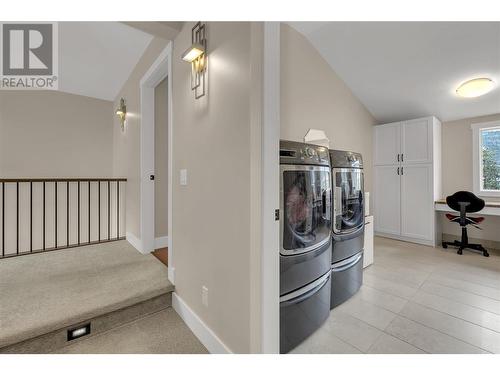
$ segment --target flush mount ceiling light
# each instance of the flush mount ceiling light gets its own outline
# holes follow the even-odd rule
[[[481,77],[483,78],[476,78],[465,82],[460,85],[456,90],[456,94],[461,97],[470,98],[478,97],[486,94],[492,90],[494,86],[494,83],[492,79]]]
[[[192,28],[192,41],[191,45],[182,55],[183,60],[191,64],[191,88],[195,93],[195,98],[198,99],[205,95],[205,78],[207,67],[207,42],[205,34],[206,25],[199,22]]]

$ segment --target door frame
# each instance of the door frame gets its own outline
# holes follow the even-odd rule
[[[168,131],[168,171],[167,175],[168,183],[168,280],[174,284],[172,221],[172,212],[173,194],[172,190],[173,180],[173,131],[172,96],[172,42],[171,40],[142,78],[140,82],[140,99],[141,115],[140,138],[140,219],[141,244],[142,252],[147,253],[155,250],[155,198],[154,181],[150,180],[150,175],[155,175],[155,151],[154,147],[155,121],[155,87],[167,77],[167,93]]]
[[[279,144],[280,138],[280,22],[264,22],[264,29],[263,68],[262,129],[262,155],[261,188],[262,199],[261,224],[262,241],[261,252],[261,273],[262,277],[261,288],[261,353],[279,353],[280,335],[279,294],[279,276],[280,272],[279,265],[279,222],[275,218],[275,210],[279,208],[280,200],[279,194],[280,186]]]

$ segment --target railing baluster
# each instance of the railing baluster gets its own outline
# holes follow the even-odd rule
[[[58,248],[58,204],[57,206],[58,200],[58,183],[56,180],[54,184],[55,188],[55,248]]]
[[[91,182],[89,179],[88,184],[88,243],[92,242],[91,241],[91,223],[90,218],[91,212],[90,210],[91,206],[90,202],[91,198]]]
[[[67,229],[66,233],[67,237],[67,247],[69,247],[69,232],[70,224],[69,217],[70,211],[69,213],[70,200],[70,196],[69,181],[67,181],[66,184],[66,197],[67,205],[66,210],[67,218],[66,223]]]
[[[110,240],[110,182],[108,179],[107,183],[108,187],[108,240]]]
[[[33,193],[32,182],[30,182],[30,252],[34,251],[33,250],[33,238],[32,240],[33,234],[33,218],[32,214],[33,208],[33,201],[32,196],[33,198]]]
[[[2,182],[2,257],[5,256],[5,182]]]
[[[101,183],[102,182],[98,181],[98,242],[102,241],[101,240],[101,210],[100,212],[101,206]]]
[[[16,254],[19,254],[19,182],[17,182],[16,185]]]
[[[80,181],[78,181],[78,208],[77,213],[78,221],[77,219],[78,231],[78,245],[80,245]]]
[[[46,212],[45,214],[46,209],[45,198],[46,195],[45,190],[45,181],[43,181],[43,193],[42,191],[43,197],[43,214],[42,212],[43,220],[42,238],[43,244],[43,250],[47,249],[46,248],[45,233],[45,220]]]
[[[119,181],[116,182],[117,186],[117,196],[116,200],[117,208],[117,232],[116,237],[118,240],[119,236]]]

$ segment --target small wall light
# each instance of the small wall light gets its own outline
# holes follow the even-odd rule
[[[124,131],[125,127],[125,123],[127,111],[124,98],[122,98],[121,97],[119,106],[116,111],[116,115],[119,117],[121,125],[121,128],[122,132]]]
[[[205,52],[203,46],[198,44],[194,44],[191,46],[183,53],[182,58],[185,61],[191,63],[200,57]]]
[[[191,88],[195,93],[195,98],[198,99],[205,95],[205,79],[207,64],[207,55],[206,51],[207,43],[205,33],[206,25],[199,22],[192,28],[192,44],[182,55],[183,60],[191,64]]]

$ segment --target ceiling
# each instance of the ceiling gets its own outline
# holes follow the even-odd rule
[[[291,26],[306,36],[332,68],[339,75],[377,120],[382,123],[435,114],[441,121],[447,121],[496,113],[500,113],[500,22],[290,22]],[[455,95],[455,89],[460,83],[479,76],[491,77],[496,83],[495,89],[485,96],[471,99],[460,98]]]
[[[60,22],[58,31],[59,43],[59,90],[65,92],[113,101],[154,36],[119,22]]]

